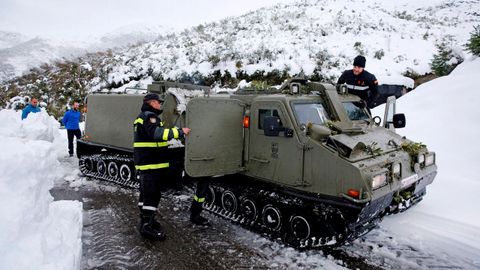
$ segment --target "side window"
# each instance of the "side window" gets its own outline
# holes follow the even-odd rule
[[[265,117],[268,116],[275,116],[279,118],[280,122],[279,125],[281,129],[283,126],[277,110],[275,109],[259,109],[259,115],[258,124],[258,128],[261,130],[263,130],[263,122]]]

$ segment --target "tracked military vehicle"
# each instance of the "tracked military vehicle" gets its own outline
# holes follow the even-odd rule
[[[413,142],[395,133],[395,129],[405,126],[405,115],[395,113],[395,96],[388,99],[382,124],[379,116],[372,118],[364,103],[358,97],[348,94],[346,87],[292,79],[278,89],[271,91],[240,90],[232,94],[209,95],[209,89],[196,86],[161,82],[151,84],[148,90],[165,96],[162,117],[168,126],[188,126],[192,130],[185,142],[171,142],[173,165],[192,177],[212,177],[212,184],[204,207],[223,217],[298,247],[310,247],[336,245],[355,238],[371,230],[385,215],[402,211],[421,200],[436,174],[435,154],[421,144]],[[135,187],[132,153],[132,125],[141,105],[142,95],[108,95],[94,94],[89,96],[85,135],[77,144],[81,171],[87,175]],[[197,95],[187,95],[196,91]]]

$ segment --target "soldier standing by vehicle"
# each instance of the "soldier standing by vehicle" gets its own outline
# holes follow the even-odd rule
[[[143,100],[142,111],[134,122],[134,158],[135,168],[138,173],[137,176],[140,182],[140,195],[138,204],[140,211],[140,223],[139,230],[142,237],[154,240],[163,240],[167,237],[159,222],[155,220],[155,215],[161,196],[162,178],[169,177],[169,164],[168,141],[172,139],[177,139],[189,134],[191,129],[187,128],[179,129],[175,127],[171,128],[165,128],[159,116],[162,112],[161,107],[161,100],[157,94],[151,93],[145,96]],[[197,224],[207,225],[208,221],[200,216],[203,201],[205,200],[205,194],[209,184],[203,181],[198,183],[197,190],[191,209],[191,221]]]
[[[364,69],[366,64],[366,60],[364,56],[358,55],[354,60],[353,65],[353,69],[349,70],[345,70],[338,80],[337,84],[347,84],[348,92],[358,96],[366,102],[369,108],[373,108],[377,105],[374,102],[378,94],[378,82],[375,76]]]

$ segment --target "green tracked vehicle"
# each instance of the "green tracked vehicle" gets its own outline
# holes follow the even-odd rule
[[[183,169],[189,177],[211,177],[211,187],[204,208],[249,228],[298,247],[311,247],[337,245],[356,238],[372,229],[385,215],[403,211],[421,200],[426,193],[426,186],[432,183],[437,171],[434,152],[395,133],[395,128],[405,127],[405,115],[395,113],[395,97],[388,98],[382,124],[379,116],[372,118],[364,103],[356,96],[348,94],[347,88],[292,78],[277,90],[239,90],[234,93],[209,95],[209,88],[191,85],[161,82],[150,84],[148,90],[163,95],[165,99],[162,118],[169,126],[188,127],[192,130],[185,142],[171,142],[171,163],[178,171],[180,176]],[[81,171],[86,175],[134,187],[138,185],[134,179],[132,124],[140,109],[143,94],[119,95],[91,94],[88,99],[85,135],[78,142],[78,153]]]

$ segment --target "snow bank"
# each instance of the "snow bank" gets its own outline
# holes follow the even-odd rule
[[[402,237],[411,237],[413,242],[420,242],[434,250],[437,245],[448,248],[449,255],[456,255],[478,260],[480,256],[480,216],[477,204],[477,192],[480,188],[480,176],[478,172],[478,156],[480,152],[478,141],[480,137],[480,127],[478,118],[480,114],[480,93],[475,79],[480,71],[480,57],[470,61],[466,61],[460,65],[448,76],[442,77],[422,85],[401,98],[397,102],[397,111],[407,114],[407,127],[396,131],[415,141],[425,143],[430,151],[436,152],[436,162],[438,166],[438,174],[432,185],[427,188],[427,194],[422,202],[415,207],[403,214],[388,218],[380,225],[398,234]],[[373,109],[373,114],[383,116],[383,106]]]
[[[32,113],[22,122],[21,113],[10,110],[1,110],[0,115],[0,211],[1,218],[0,225],[0,269],[79,269],[81,256],[82,203],[75,201],[55,201],[48,191],[53,187],[55,179],[61,177],[63,172],[58,160],[60,149],[55,142],[65,142],[58,130],[60,124],[45,112]]]

